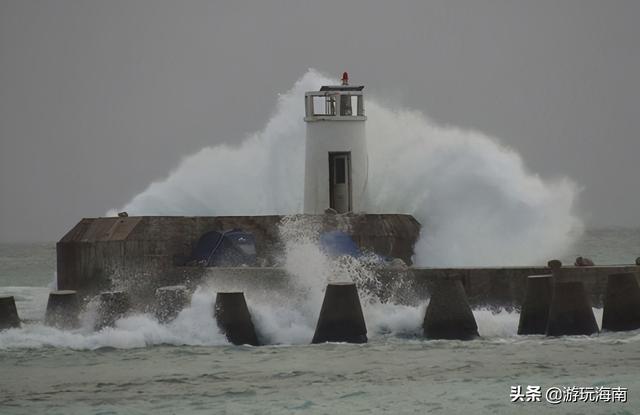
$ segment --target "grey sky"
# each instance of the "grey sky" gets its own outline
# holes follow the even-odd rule
[[[166,175],[183,157],[217,141],[233,142],[262,127],[273,110],[277,93],[286,91],[310,66],[335,75],[347,70],[372,93],[391,102],[421,110],[438,122],[480,130],[519,150],[529,169],[546,177],[568,175],[584,187],[579,208],[588,223],[603,225],[640,225],[639,101],[640,93],[640,1],[418,1],[408,2],[290,1],[225,2],[136,0],[84,1],[0,0],[0,240],[57,240],[82,217],[102,215],[109,208],[122,206],[152,181]]]

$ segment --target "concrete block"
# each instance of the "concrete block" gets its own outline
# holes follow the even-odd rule
[[[79,327],[80,323],[79,321],[80,303],[76,291],[70,290],[62,290],[58,291],[54,291],[49,294],[44,324],[62,329],[71,329]]]
[[[640,329],[640,288],[636,276],[632,273],[621,273],[609,275],[607,283],[603,314],[602,329],[612,331],[623,331]]]
[[[534,275],[527,278],[525,298],[521,310],[518,331],[518,335],[545,334],[547,325],[552,293],[552,277],[551,273],[546,275]]]
[[[20,321],[15,304],[15,300],[13,296],[0,296],[0,330],[12,328],[19,328],[21,325]]]
[[[469,340],[473,339],[479,336],[476,322],[471,309],[467,300],[464,288],[460,280],[456,278],[440,278],[433,282],[430,302],[427,308],[423,324],[424,336],[429,339],[446,339]]]
[[[244,293],[240,292],[219,292],[217,294],[214,309],[214,316],[220,329],[231,343],[235,345],[240,345],[247,344],[255,346],[259,345],[254,325],[244,297]]]
[[[167,323],[175,319],[180,312],[185,308],[189,302],[189,292],[186,286],[181,285],[157,288],[156,293],[156,304],[155,315],[159,322],[163,323]]]
[[[357,289],[354,283],[346,282],[328,283],[312,343],[334,342],[367,343],[367,330],[358,294]]]
[[[555,280],[546,331],[546,336],[579,335],[590,335],[598,332],[598,326],[587,294],[583,283],[579,281],[559,281]]]
[[[106,327],[112,327],[118,319],[124,317],[131,307],[128,295],[124,292],[120,291],[113,291],[109,292],[100,293],[100,302],[98,308],[98,314],[95,326],[96,331]]]

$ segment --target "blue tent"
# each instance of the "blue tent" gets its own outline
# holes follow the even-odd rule
[[[368,262],[373,263],[377,263],[381,265],[389,262],[393,259],[370,252],[366,256],[360,249],[351,237],[345,232],[337,230],[333,230],[324,233],[320,235],[320,245],[326,254],[331,257],[346,256],[351,256],[355,258],[359,258],[364,259]]]
[[[237,229],[220,232],[216,231],[211,231],[206,233],[201,236],[187,264],[220,267],[256,266],[257,262],[255,240],[253,234]]]
[[[356,257],[356,258],[362,256],[362,253],[351,237],[343,231],[333,230],[324,233],[320,235],[320,244],[323,249],[329,256],[333,257],[345,255]]]

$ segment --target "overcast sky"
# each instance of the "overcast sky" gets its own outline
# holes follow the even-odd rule
[[[124,205],[152,181],[165,176],[185,156],[215,142],[236,142],[264,125],[274,108],[274,100],[310,67],[335,76],[346,70],[372,94],[404,107],[416,108],[441,123],[479,130],[520,151],[529,169],[547,178],[567,175],[583,187],[579,210],[588,223],[599,225],[640,225],[640,136],[637,125],[640,118],[640,2],[636,1],[384,1],[241,1],[77,0],[0,0],[0,241],[57,240],[82,217],[103,215],[107,209]]]

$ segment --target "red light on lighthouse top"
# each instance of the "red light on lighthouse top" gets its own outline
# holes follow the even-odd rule
[[[349,77],[347,72],[344,72],[342,76],[342,85],[348,85]]]

